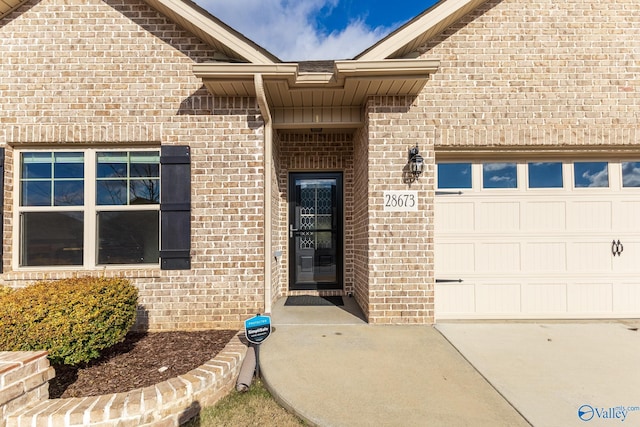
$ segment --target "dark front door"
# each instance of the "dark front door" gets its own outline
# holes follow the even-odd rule
[[[290,177],[289,190],[289,246],[291,254],[290,261],[290,289],[296,290],[335,289],[342,289],[342,271],[343,267],[342,252],[343,243],[342,230],[342,173],[291,173]]]

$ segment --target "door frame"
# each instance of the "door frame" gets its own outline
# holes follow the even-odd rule
[[[312,171],[310,172],[291,172],[288,174],[287,199],[287,224],[286,229],[289,252],[288,269],[288,290],[344,290],[344,194],[343,171]],[[295,254],[295,238],[290,234],[289,230],[295,218],[295,185],[296,179],[336,179],[336,198],[337,221],[336,238],[336,281],[334,282],[296,285],[295,276],[296,257]]]

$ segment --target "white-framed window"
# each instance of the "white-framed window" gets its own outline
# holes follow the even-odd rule
[[[640,162],[636,161],[625,161],[621,163],[622,171],[622,186],[626,188],[635,188],[640,187]]]
[[[545,161],[541,162],[527,162],[528,189],[542,189],[563,188],[564,184],[563,175],[563,163],[559,161]]]
[[[609,188],[609,162],[605,161],[576,161],[574,164],[574,188]]]
[[[16,157],[16,182],[19,187],[16,199],[16,223],[19,229],[15,236],[15,263],[20,267],[77,267],[86,268],[115,264],[122,265],[159,264],[160,220],[160,150],[134,149],[129,150],[79,149],[75,150],[19,150]]]
[[[510,189],[518,188],[517,162],[492,162],[490,163],[483,163],[482,166],[483,188],[486,189],[511,188]]]
[[[436,190],[460,190],[465,192],[502,193],[515,191],[522,192],[526,191],[558,193],[576,191],[595,193],[621,189],[628,192],[640,191],[640,162],[635,159],[604,158],[582,159],[576,160],[560,159],[528,160],[529,159],[503,161],[484,159],[474,161],[466,160],[456,160],[436,161]]]

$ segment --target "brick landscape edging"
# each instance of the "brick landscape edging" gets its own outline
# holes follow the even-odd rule
[[[102,427],[155,426],[177,426],[196,416],[202,408],[212,405],[232,389],[247,351],[247,347],[241,340],[245,333],[237,333],[220,353],[203,365],[187,373],[152,386],[121,393],[81,398],[48,399],[29,407],[20,413],[14,413],[0,421],[0,426],[13,427],[22,427],[39,425],[62,426],[98,426]]]

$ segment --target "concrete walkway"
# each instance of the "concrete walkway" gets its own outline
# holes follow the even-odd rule
[[[459,353],[437,330],[429,326],[374,326],[366,324],[353,299],[344,297],[345,306],[297,307],[284,306],[284,300],[280,300],[273,309],[272,320],[275,331],[260,348],[260,364],[262,376],[268,388],[281,403],[312,424],[323,426],[528,426],[527,422]]]

